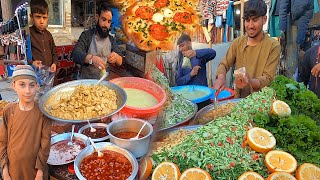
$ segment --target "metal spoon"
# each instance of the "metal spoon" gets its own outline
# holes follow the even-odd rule
[[[72,125],[72,130],[70,139],[68,143],[68,145],[72,146],[73,144],[72,140],[74,135],[74,131],[75,125]]]
[[[97,85],[99,85],[109,74],[109,72],[105,72],[104,74],[96,84]]]
[[[95,145],[95,144],[89,136],[89,139],[96,152],[98,153],[98,157],[102,157],[104,154],[100,151],[98,149]]]
[[[214,97],[214,109],[217,109],[218,107],[218,102],[217,98],[220,92],[220,90],[218,89],[216,89]]]
[[[136,136],[132,138],[129,139],[131,140],[135,140],[139,139],[139,136],[141,132],[147,123],[147,121],[145,121],[145,122],[141,128]]]
[[[88,119],[87,120],[87,121],[90,127],[90,132],[96,132],[96,129],[92,127]]]

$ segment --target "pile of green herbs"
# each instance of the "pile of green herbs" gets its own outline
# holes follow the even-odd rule
[[[156,165],[162,162],[167,161],[176,163],[179,167],[181,172],[188,168],[197,167],[207,170],[213,179],[232,179],[238,177],[243,173],[247,171],[254,171],[259,173],[264,176],[267,176],[266,168],[263,162],[263,155],[256,153],[246,146],[245,147],[244,139],[248,126],[250,126],[253,117],[259,112],[263,114],[268,114],[274,95],[274,91],[270,88],[263,88],[261,92],[254,93],[239,102],[233,109],[229,115],[219,118],[197,129],[193,134],[188,136],[179,144],[170,149],[165,149],[162,153],[153,154],[152,157]]]
[[[300,163],[308,162],[320,165],[320,129],[319,125],[320,111],[320,101],[317,96],[303,85],[283,76],[277,76],[271,84],[271,86],[276,92],[277,99],[283,100],[285,102],[289,105],[292,111],[292,115],[288,117],[278,117],[267,114],[262,114],[258,113],[254,118],[254,122],[256,126],[264,128],[271,132],[275,136],[277,143],[277,147],[292,154],[297,160]]]
[[[320,100],[312,91],[308,90],[304,84],[303,83],[299,83],[295,81],[284,76],[281,75],[276,77],[269,87],[273,88],[276,92],[276,96],[278,100],[281,100],[287,103],[290,107],[293,115],[305,115],[316,121],[317,124],[320,125]]]
[[[155,66],[154,66],[152,71],[151,74],[152,79],[165,90],[168,98],[168,100],[165,107],[163,120],[158,124],[160,124],[160,128],[166,128],[185,120],[195,113],[196,110],[191,102],[184,98],[180,95],[171,91],[168,80],[160,70]]]

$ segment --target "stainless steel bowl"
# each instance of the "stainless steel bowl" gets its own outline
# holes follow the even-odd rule
[[[120,132],[129,131],[138,133],[141,128],[145,122],[145,120],[143,120],[135,118],[130,118],[128,119],[116,120],[110,123],[107,128],[107,131],[110,137],[110,142],[129,151],[137,158],[144,156],[147,152],[148,152],[151,139],[151,136],[153,132],[153,128],[151,124],[148,122],[141,132],[144,136],[144,137],[137,139],[131,140],[133,139],[122,139],[115,136],[113,135],[116,133]]]
[[[195,122],[197,119],[201,119],[206,114],[210,111],[214,109],[214,104],[209,104],[211,105],[208,105],[199,110],[195,116],[194,118]],[[238,98],[236,99],[232,99],[219,102],[218,103],[217,105],[220,106],[228,103],[231,102],[237,103],[243,99],[244,98]]]
[[[114,114],[120,111],[124,106],[126,102],[127,98],[127,96],[124,90],[118,86],[114,84],[110,83],[106,81],[102,81],[101,84],[102,85],[106,86],[111,89],[115,90],[117,97],[117,109],[114,111],[108,114],[106,114],[102,116],[89,119],[81,119],[76,120],[68,119],[63,119],[58,117],[52,116],[49,112],[52,106],[60,102],[57,100],[59,99],[71,96],[77,86],[82,85],[95,85],[98,81],[99,80],[91,79],[86,79],[84,80],[77,80],[68,82],[58,85],[54,87],[40,98],[39,103],[39,107],[42,113],[44,114],[51,119],[58,121],[76,123],[84,122],[84,121],[88,120],[93,122],[113,115]]]
[[[51,145],[52,145],[58,142],[66,140],[70,140],[71,136],[71,132],[67,133],[65,133],[56,135],[51,138]],[[91,145],[90,144],[88,137],[82,134],[76,133],[74,133],[73,139],[74,139],[78,140],[82,142],[87,146]],[[48,161],[47,163],[51,165],[61,165],[70,163],[74,161],[75,160],[70,160],[68,161],[67,161],[63,163],[58,163],[60,164],[53,163]]]
[[[138,172],[138,163],[136,159],[130,152],[111,143],[105,142],[99,142],[101,143],[96,143],[97,148],[101,151],[104,150],[109,150],[114,151],[120,153],[126,157],[131,163],[132,167],[132,173],[127,180],[134,180]],[[88,156],[95,152],[95,151],[92,145],[89,146],[82,150],[76,158],[74,163],[74,167],[76,175],[80,180],[85,180],[85,179],[80,172],[80,164],[83,159]]]
[[[196,104],[189,100],[185,99],[185,101],[193,107],[193,112],[188,116],[184,119],[180,119],[182,120],[180,121],[175,124],[173,124],[167,127],[162,127],[157,131],[163,131],[176,127],[186,124],[194,117],[198,110],[198,108]]]
[[[105,131],[107,131],[107,127],[108,125],[104,123],[90,123],[93,128],[105,128]],[[110,137],[108,134],[107,136],[100,138],[93,139],[93,138],[91,139],[95,142],[99,142],[104,141],[110,138]],[[84,126],[79,129],[78,133],[82,134],[82,132],[86,129],[90,129],[90,128],[89,124],[88,124]]]

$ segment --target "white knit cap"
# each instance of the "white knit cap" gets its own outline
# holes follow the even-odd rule
[[[14,70],[14,71],[12,75],[13,81],[16,81],[22,79],[29,79],[33,80],[37,82],[37,76],[35,72],[31,66],[29,65],[17,65]]]

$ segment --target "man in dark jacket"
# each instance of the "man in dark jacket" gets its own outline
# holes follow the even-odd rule
[[[177,68],[177,74],[176,81],[177,85],[181,86],[182,85],[197,85],[208,86],[207,82],[206,71],[206,63],[211,60],[215,58],[216,54],[215,50],[209,48],[194,50],[192,48],[191,40],[190,36],[186,34],[182,34],[179,38],[177,42],[177,43],[179,47],[179,62]]]
[[[315,93],[319,98],[320,96],[320,76],[319,78],[320,72],[320,45],[316,45],[306,51],[302,64],[302,71],[300,74],[300,78],[301,80],[306,86],[309,85],[309,89]]]
[[[296,21],[297,21],[298,32],[296,42],[298,44],[303,44],[303,43],[305,39],[305,34],[308,28],[308,25],[313,16],[314,0],[281,0],[280,3],[280,8],[279,12],[280,20],[280,30],[283,31],[287,31],[288,25],[290,22],[288,14],[291,14],[291,17],[292,23]]]
[[[111,24],[112,16],[111,5],[105,2],[102,2],[98,9],[96,16],[97,23],[96,27],[83,32],[82,33],[77,43],[72,52],[72,57],[74,62],[81,65],[80,79],[98,79],[101,77],[101,73],[108,67],[107,63],[114,64],[118,66],[122,65],[123,56],[113,37],[109,33]]]

